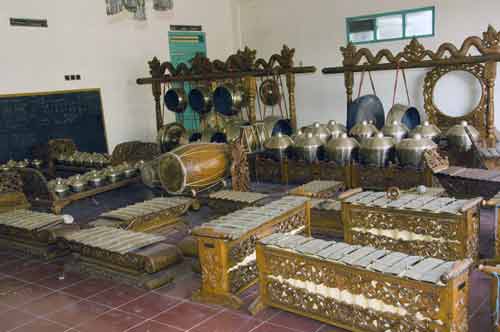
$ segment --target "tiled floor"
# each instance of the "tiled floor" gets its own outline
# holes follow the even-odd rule
[[[345,331],[302,317],[273,309],[267,309],[254,317],[249,314],[246,308],[237,311],[216,306],[197,303],[190,301],[190,294],[199,287],[200,280],[198,274],[190,273],[170,284],[154,291],[147,291],[105,280],[92,278],[74,274],[65,274],[62,279],[61,265],[30,260],[35,269],[12,268],[16,266],[26,266],[26,258],[14,252],[3,252],[0,256],[0,332],[12,331],[55,332],[61,331],[82,332],[120,332],[124,331],[137,332],[178,332],[182,331],[199,332],[335,332]],[[471,331],[490,331],[487,322],[489,289],[488,278],[477,272],[472,274],[472,286],[470,311],[471,321]],[[242,295],[247,307],[257,295],[257,287],[253,287]],[[29,273],[36,269],[36,279]]]
[[[82,332],[183,332],[338,332],[345,331],[306,318],[273,309],[267,309],[254,317],[247,312],[247,307],[237,311],[223,308],[218,306],[201,304],[190,301],[190,295],[200,286],[200,277],[186,268],[185,273],[173,283],[153,291],[147,291],[105,280],[92,278],[68,272],[62,279],[62,261],[44,262],[28,258],[16,252],[0,251],[0,332],[12,331],[21,332],[57,332],[61,331]],[[469,311],[471,332],[491,332],[488,321],[489,309],[489,279],[483,274],[476,272],[472,274]],[[116,199],[112,203],[103,204],[101,200],[85,202],[85,218],[91,219],[105,208],[109,210],[129,203]],[[491,214],[484,214],[485,226],[481,230],[481,241],[483,253],[491,244],[491,227],[493,218]],[[249,305],[257,295],[256,286],[244,293],[245,306]],[[190,223],[195,224],[201,221],[200,214],[190,216]],[[142,198],[135,191],[136,201]],[[120,194],[128,200],[132,199],[125,194]],[[80,211],[74,205],[71,211]],[[94,209],[93,214],[88,211]]]

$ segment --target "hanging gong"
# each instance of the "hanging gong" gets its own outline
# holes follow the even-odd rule
[[[190,92],[188,96],[189,104],[194,111],[201,114],[207,113],[211,111],[213,104],[211,91],[205,87],[194,87]]]
[[[188,100],[184,89],[180,88],[172,88],[165,93],[164,100],[167,109],[176,113],[183,113],[186,109],[188,105]]]
[[[183,144],[187,144],[188,139],[186,130],[183,125],[177,122],[173,122],[163,126],[160,129],[157,136],[157,142],[159,145],[162,152],[163,153],[170,151]]]
[[[218,87],[214,90],[213,97],[213,101],[216,111],[221,114],[227,116],[231,116],[239,113],[242,107],[246,106],[246,99],[245,92],[239,86],[233,85],[223,85]]]
[[[279,86],[277,82],[273,79],[266,79],[260,86],[259,91],[259,95],[261,100],[264,105],[270,106],[274,106],[278,104],[281,100],[281,95]]]

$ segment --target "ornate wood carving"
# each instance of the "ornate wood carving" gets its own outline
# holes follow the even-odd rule
[[[214,236],[205,236],[193,230],[193,234],[197,237],[200,261],[202,268],[202,283],[200,291],[193,295],[193,299],[204,302],[215,303],[234,308],[240,307],[242,302],[238,295],[257,281],[258,273],[255,260],[250,259],[255,250],[258,240],[275,233],[287,233],[298,230],[305,235],[310,236],[310,206],[308,201],[299,207],[288,211],[243,235],[243,237],[229,241],[221,233],[218,239]]]
[[[345,84],[348,103],[352,102],[352,93],[354,82],[353,73],[358,72],[384,70],[394,70],[400,68],[418,68],[437,67],[429,77],[430,90],[426,95],[426,109],[430,107],[430,115],[431,121],[444,128],[448,128],[453,121],[448,117],[442,117],[440,112],[436,112],[436,108],[432,103],[432,91],[435,84],[435,77],[440,77],[450,70],[456,70],[472,68],[473,74],[480,79],[483,90],[483,95],[480,105],[475,111],[482,114],[472,116],[472,124],[479,127],[483,138],[491,148],[496,144],[494,127],[494,91],[497,63],[500,59],[500,33],[490,25],[482,37],[472,36],[465,39],[459,49],[451,43],[442,43],[436,51],[425,48],[417,39],[413,39],[401,52],[395,53],[388,49],[383,49],[374,54],[367,48],[357,49],[355,45],[350,43],[345,47],[340,47],[343,58],[343,67],[328,67],[321,70],[325,74],[334,74],[343,73],[345,78]]]
[[[451,126],[458,124],[464,120],[476,128],[485,140],[488,136],[488,83],[485,77],[485,66],[482,64],[461,64],[459,65],[440,66],[435,68],[426,74],[424,82],[424,108],[428,116],[429,121],[439,127],[442,132],[446,132]],[[466,115],[458,117],[449,116],[438,109],[434,102],[434,90],[439,80],[445,75],[454,71],[463,71],[472,74],[478,81],[481,87],[481,96],[478,105]]]
[[[231,144],[232,161],[231,170],[232,189],[235,191],[239,191],[244,192],[250,191],[250,177],[248,159],[248,154],[240,140],[237,140],[235,143]]]
[[[145,161],[149,161],[160,155],[161,153],[159,145],[155,143],[148,143],[136,141],[122,143],[116,146],[111,156],[111,165],[118,165],[126,162],[134,164],[141,160]]]
[[[201,54],[197,54],[193,59],[190,64],[182,63],[176,66],[169,62],[160,62],[157,56],[148,62],[151,77],[138,79],[137,84],[151,84],[155,103],[158,131],[163,124],[161,105],[161,83],[180,81],[199,81],[228,80],[241,78],[245,79],[250,102],[248,107],[249,113],[249,119],[252,123],[256,120],[255,107],[256,92],[255,77],[274,75],[286,75],[290,109],[290,114],[292,126],[296,127],[295,94],[295,74],[316,72],[316,68],[312,66],[295,68],[293,58],[296,51],[284,45],[279,54],[273,54],[268,60],[256,57],[256,51],[247,47],[230,56],[224,61],[210,59]]]
[[[410,65],[429,60],[434,63],[429,65],[443,64],[438,61],[443,61],[450,62],[454,60],[461,60],[472,56],[469,54],[476,52],[484,56],[495,54],[500,54],[500,49],[499,44],[500,34],[490,25],[482,37],[472,36],[465,39],[460,48],[449,42],[441,44],[436,51],[425,48],[416,38],[412,39],[408,45],[401,52],[395,53],[388,49],[383,49],[374,54],[370,49],[366,48],[357,49],[355,45],[350,43],[345,47],[341,47],[341,51],[344,58],[343,63],[345,67],[354,66],[366,66],[366,70],[372,70],[367,66],[374,65],[378,65],[386,63],[397,65],[401,65],[406,64]],[[323,73],[330,73],[335,69],[339,72],[340,68],[324,68]]]
[[[479,254],[479,220],[477,214],[477,206],[472,208],[470,213],[450,216],[445,214],[420,212],[413,211],[409,212],[389,208],[385,209],[362,206],[354,206],[345,202],[342,206],[342,213],[348,221],[346,225],[344,234],[346,242],[407,253],[421,256],[438,258],[451,261],[468,258],[477,259]],[[423,237],[431,237],[437,240],[404,240],[380,235],[376,235],[366,231],[373,229],[384,231],[405,231]]]
[[[468,272],[463,271],[446,285],[436,285],[418,281],[408,280],[356,267],[313,258],[308,256],[258,245],[257,251],[258,263],[260,274],[259,280],[260,288],[260,308],[269,305],[354,331],[370,331],[374,332],[391,331],[412,331],[425,332],[430,331],[443,332],[447,331],[462,332],[468,331],[467,301],[467,286]],[[374,305],[362,304],[350,304],[348,300],[339,300],[333,295],[320,292],[322,288],[334,289],[341,294],[363,297],[371,301],[377,301],[395,309],[390,311]],[[287,280],[308,283],[308,287],[296,287]]]

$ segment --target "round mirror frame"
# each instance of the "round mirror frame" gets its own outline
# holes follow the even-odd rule
[[[456,65],[438,66],[426,74],[424,82],[424,108],[430,122],[436,125],[444,132],[454,125],[458,124],[462,121],[466,121],[473,126],[480,132],[482,137],[486,137],[487,109],[488,105],[487,98],[487,83],[484,77],[485,70],[485,66],[481,64],[476,64],[472,65],[466,64]],[[445,114],[438,108],[434,102],[434,91],[439,80],[447,74],[454,71],[463,71],[471,74],[476,78],[480,85],[481,89],[481,96],[478,105],[465,115],[456,117]]]

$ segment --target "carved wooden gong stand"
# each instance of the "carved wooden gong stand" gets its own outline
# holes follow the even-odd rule
[[[274,54],[267,60],[260,58],[256,59],[256,51],[247,47],[228,57],[226,61],[212,60],[200,54],[194,57],[190,66],[184,63],[175,66],[169,62],[161,63],[156,56],[149,63],[151,77],[137,79],[137,85],[152,85],[152,92],[155,100],[156,120],[158,131],[163,124],[163,116],[161,107],[162,87],[163,83],[203,81],[212,83],[220,81],[239,79],[243,81],[248,94],[248,117],[251,124],[256,123],[256,100],[257,96],[256,77],[275,76],[285,76],[290,118],[293,129],[296,130],[295,79],[295,75],[302,73],[314,73],[317,69],[313,66],[303,66],[295,67],[293,59],[295,51],[284,44],[280,54]]]
[[[472,36],[465,39],[459,49],[451,43],[442,43],[436,51],[426,49],[417,39],[413,39],[401,52],[394,54],[388,49],[381,50],[375,54],[367,48],[358,49],[351,43],[341,49],[343,57],[343,67],[327,67],[322,70],[323,74],[333,74],[344,73],[348,105],[353,99],[354,72],[390,70],[417,68],[437,68],[428,74],[426,81],[427,92],[433,89],[438,77],[451,70],[465,70],[474,74],[479,80],[483,88],[483,96],[479,106],[466,116],[471,116],[470,123],[476,125],[488,147],[494,147],[496,143],[494,120],[494,92],[497,64],[500,59],[500,34],[490,25],[482,37]],[[425,108],[431,122],[440,127],[446,128],[463,120],[463,118],[446,117],[432,104],[432,95],[430,99],[426,99]],[[479,55],[469,55],[474,49]],[[484,118],[484,125],[481,124]]]

